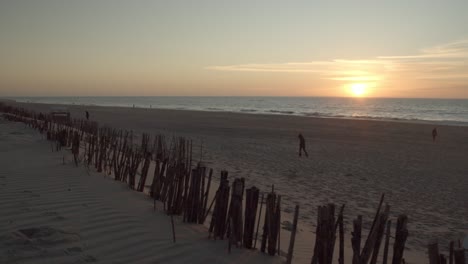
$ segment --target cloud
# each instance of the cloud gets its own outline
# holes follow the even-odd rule
[[[468,82],[468,39],[465,39],[432,47],[421,49],[418,53],[414,54],[395,56],[380,56],[366,60],[356,60],[338,59],[326,61],[295,62],[279,63],[258,63],[205,67],[209,70],[222,71],[253,72],[292,73],[306,73],[315,74],[318,78],[337,81],[355,81],[372,82],[404,76],[409,79],[448,80],[463,80]]]

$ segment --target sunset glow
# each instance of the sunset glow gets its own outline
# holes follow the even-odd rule
[[[468,29],[459,25],[468,24],[468,1],[459,1],[455,4],[447,4],[443,1],[432,4],[421,1],[388,1],[341,2],[327,1],[221,1],[207,0],[188,5],[183,1],[67,1],[43,0],[39,1],[0,1],[0,30],[2,37],[0,48],[0,96],[280,96],[381,97],[468,98]],[[355,11],[365,7],[366,12],[357,17]],[[321,26],[327,21],[326,30]]]
[[[353,95],[353,96],[360,97],[365,95],[367,91],[367,85],[362,83],[355,83],[350,86],[351,91]]]

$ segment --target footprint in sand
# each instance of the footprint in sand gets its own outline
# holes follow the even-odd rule
[[[72,255],[79,254],[83,252],[83,249],[80,247],[70,247],[72,248],[68,248],[64,250],[65,254],[70,255]]]
[[[90,262],[96,262],[98,261],[96,257],[89,255],[87,255],[84,259],[84,261],[89,263]]]
[[[47,212],[45,212],[41,215],[46,216],[55,216],[59,214],[57,212],[49,211]]]

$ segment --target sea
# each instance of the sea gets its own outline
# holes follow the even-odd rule
[[[202,97],[192,96],[188,97],[180,96],[152,96],[130,97],[100,96],[98,97],[13,97],[7,98],[21,102],[27,102],[57,104],[108,106],[168,109],[210,111],[235,112],[253,114],[291,115],[326,118],[367,119],[390,120],[397,120],[413,122],[431,122],[452,125],[468,126],[468,99],[425,99],[403,98],[351,98],[329,97]]]

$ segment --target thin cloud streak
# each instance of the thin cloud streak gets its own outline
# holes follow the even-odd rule
[[[468,80],[468,39],[467,39],[423,49],[417,54],[397,56],[379,56],[374,59],[364,60],[356,60],[338,59],[327,61],[295,62],[262,64],[258,63],[220,66],[215,66],[205,67],[209,70],[224,71],[251,72],[300,73],[309,73],[316,74],[318,78],[336,81],[379,81],[402,75],[409,79],[415,79]]]

